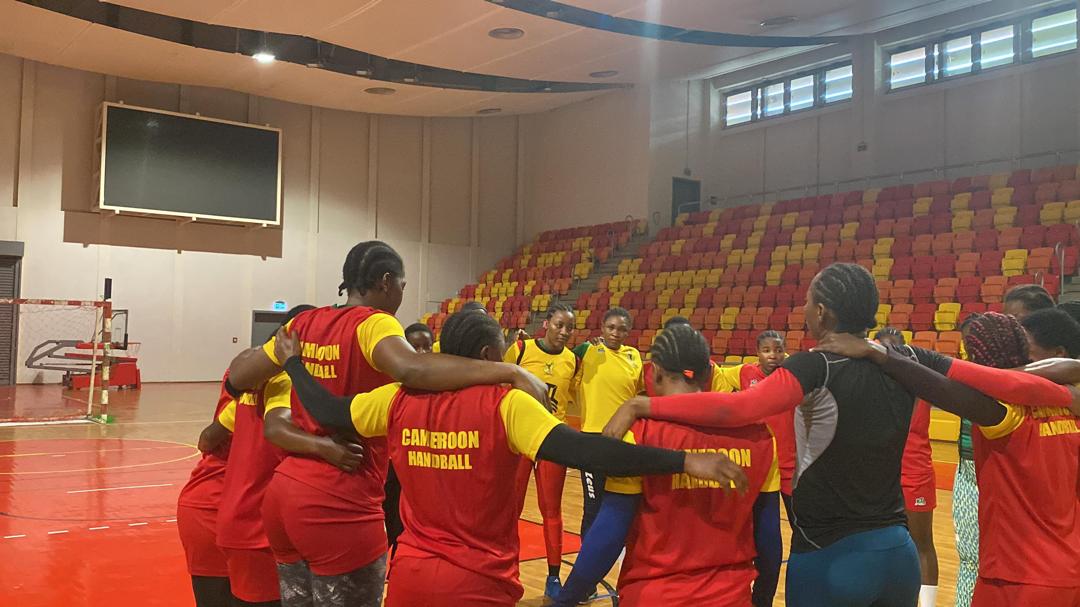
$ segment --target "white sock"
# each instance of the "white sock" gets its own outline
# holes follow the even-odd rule
[[[935,607],[935,605],[938,588],[937,586],[922,585],[920,589],[919,598],[919,603],[920,607]]]

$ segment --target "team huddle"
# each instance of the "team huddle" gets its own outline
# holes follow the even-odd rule
[[[783,503],[791,535],[784,603],[799,607],[933,605],[937,581],[931,517],[936,501],[928,434],[930,404],[965,419],[954,509],[961,561],[958,606],[1080,605],[1080,389],[1080,323],[1029,289],[1020,291],[1009,314],[986,313],[964,321],[965,361],[905,345],[901,332],[883,329],[870,341],[879,299],[872,275],[855,264],[833,264],[816,275],[806,298],[807,329],[819,344],[812,352],[785,353],[783,335],[769,330],[758,336],[758,363],[730,367],[713,364],[706,339],[683,318],[671,318],[657,337],[648,361],[624,342],[634,322],[625,309],[604,312],[601,337],[571,349],[574,309],[554,303],[537,337],[505,331],[475,302],[448,317],[437,340],[422,323],[403,329],[395,318],[406,282],[402,258],[385,243],[368,240],[350,250],[343,267],[344,306],[293,308],[275,338],[236,357],[225,374],[213,421],[198,438],[202,457],[179,497],[178,524],[198,607],[245,605],[376,607],[389,607],[512,606],[520,599],[518,523],[533,475],[549,567],[545,595],[556,605],[568,607],[604,597],[600,584],[625,550],[616,590],[621,605],[772,606],[783,560],[780,508]],[[566,579],[562,578],[562,501],[567,468],[579,469],[584,497],[580,553]],[[581,432],[565,423],[571,402],[581,409]]]

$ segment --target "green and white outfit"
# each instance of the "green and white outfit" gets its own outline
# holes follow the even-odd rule
[[[954,482],[952,511],[956,536],[956,546],[959,558],[959,564],[956,594],[956,607],[970,607],[974,585],[978,576],[979,548],[978,505],[979,494],[976,479],[971,437],[972,423],[963,419],[958,444],[960,461],[958,465]]]

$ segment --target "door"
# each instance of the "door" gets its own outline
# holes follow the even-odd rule
[[[15,306],[10,304],[0,304],[0,385],[13,385],[15,381],[15,362],[17,355]],[[9,299],[18,297],[19,257],[0,257],[0,299]]]
[[[701,206],[701,182],[697,180],[675,177],[672,182],[672,212],[671,219],[673,225],[676,217],[681,213],[686,212],[696,212],[700,210]]]

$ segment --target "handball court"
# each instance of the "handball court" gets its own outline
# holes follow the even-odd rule
[[[193,601],[176,528],[176,498],[199,454],[193,443],[210,418],[219,389],[216,383],[145,384],[141,391],[110,392],[110,411],[115,423],[0,427],[0,563],[0,607],[114,606],[189,607]],[[957,563],[951,519],[951,485],[956,447],[946,443],[934,443],[939,503],[935,518],[935,536],[941,572],[939,604],[952,604]],[[85,410],[85,392],[62,391],[59,386],[21,386],[0,392],[0,414],[9,419],[13,413],[58,416]],[[526,590],[521,605],[544,606],[543,587],[546,571],[540,516],[532,486],[519,527],[522,541],[521,578]],[[581,508],[580,482],[576,471],[569,471],[562,510],[567,531],[563,547],[568,564],[576,555]],[[774,604],[783,606],[783,578]],[[614,604],[605,598],[594,605]],[[607,578],[614,585],[617,571]]]

